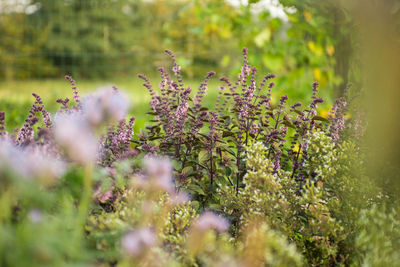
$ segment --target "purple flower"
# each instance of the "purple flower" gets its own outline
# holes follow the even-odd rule
[[[57,99],[56,102],[61,104],[62,105],[60,111],[61,112],[67,112],[69,110],[69,106],[68,105],[69,100],[70,99],[66,98],[64,100],[60,98],[61,99]]]
[[[156,245],[156,237],[154,232],[151,228],[145,227],[134,230],[128,233],[123,237],[121,241],[121,245],[123,249],[128,255],[133,256],[138,256],[146,251],[153,246]]]
[[[97,148],[98,146],[96,138],[93,133],[86,121],[81,115],[76,112],[70,114],[57,114],[55,118],[54,136],[57,142],[67,153],[71,159],[85,165],[94,162],[97,157]]]
[[[205,79],[201,84],[196,95],[195,94],[194,101],[196,110],[200,109],[202,101],[202,99],[206,93],[207,91],[207,85],[211,77],[212,77],[217,73],[213,72],[209,72],[206,77]]]
[[[80,102],[79,98],[80,98],[79,94],[77,90],[76,84],[74,80],[70,75],[66,75],[65,78],[66,79],[71,83],[72,88],[74,96],[73,95],[74,100],[78,105]]]
[[[89,96],[85,97],[82,101],[82,111],[87,121],[92,125],[98,125],[105,121],[109,120],[114,121],[119,121],[125,118],[127,112],[129,107],[129,103],[127,97],[123,96],[120,92],[116,92],[109,88],[100,88],[97,92]]]
[[[291,111],[295,110],[297,107],[301,107],[303,105],[299,102],[296,103],[290,107],[292,108]]]
[[[228,84],[228,86],[231,86],[231,84],[229,80],[227,80],[229,79],[225,77],[221,77],[220,80],[221,81],[222,81]]]
[[[280,105],[282,105],[283,106],[286,102],[288,99],[287,95],[285,95],[281,97],[280,100]]]
[[[279,171],[277,170],[280,170],[281,166],[281,164],[280,166],[282,152],[279,150],[278,150],[275,155],[273,168],[275,173]]]
[[[288,130],[288,128],[283,126],[280,126],[279,128],[281,132],[282,137],[286,137],[285,136]]]
[[[268,87],[269,89],[273,89],[271,88],[275,85],[274,82],[271,82]]]
[[[171,162],[167,158],[157,157],[147,156],[149,157],[145,157],[144,162],[145,169],[147,176],[149,182],[166,191],[172,193],[174,192],[174,185],[172,177],[172,173],[173,169]]]
[[[317,94],[319,85],[317,81],[316,80],[313,84],[313,95],[316,95]]]
[[[112,164],[112,162],[118,159],[122,159],[130,155],[133,156],[134,152],[130,148],[130,144],[132,137],[133,133],[133,126],[135,121],[135,117],[131,117],[128,124],[127,124],[125,120],[121,120],[116,128],[110,127],[107,135],[103,137],[100,143],[100,150],[101,154],[99,160],[100,158],[100,163],[106,166]]]
[[[2,135],[4,130],[5,130],[5,112],[0,112],[0,136]]]
[[[41,211],[36,209],[32,210],[31,210],[28,215],[29,219],[32,223],[38,223],[43,220],[43,215]]]
[[[259,127],[260,129],[259,124],[254,124],[251,126],[250,133],[253,134],[257,134],[259,131]]]
[[[228,220],[210,211],[205,211],[207,212],[203,212],[195,221],[194,224],[194,228],[201,231],[205,231],[211,229],[213,229],[219,232],[223,232],[227,231],[229,227],[229,223]]]
[[[173,205],[177,205],[188,202],[190,199],[190,195],[185,192],[180,192],[176,194],[171,194],[170,196],[170,200]]]
[[[34,93],[32,94],[35,98],[35,102],[32,106],[29,112],[28,118],[25,121],[25,123],[18,133],[16,143],[19,145],[29,142],[33,139],[34,131],[33,132],[33,127],[39,120],[39,118],[35,115],[38,113],[42,113],[44,120],[46,126],[49,127],[51,126],[51,122],[50,115],[44,108],[43,102],[40,96]]]
[[[329,117],[331,124],[329,128],[329,132],[334,142],[336,142],[340,139],[340,135],[343,130],[344,130],[345,126],[345,115],[347,111],[347,106],[346,95],[336,100],[335,103],[330,112]]]
[[[267,75],[266,75],[264,79],[266,80],[271,79],[276,77],[275,74],[269,74]]]
[[[48,155],[43,152],[40,147],[36,146],[24,148],[17,147],[7,140],[0,140],[0,173],[5,170],[14,174],[18,177],[29,179],[33,178],[41,180],[45,182],[51,181],[60,177],[64,172],[66,168],[64,162],[60,161],[53,155]]]

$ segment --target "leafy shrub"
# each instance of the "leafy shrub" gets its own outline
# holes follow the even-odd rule
[[[306,142],[310,133],[315,129],[325,127],[326,119],[317,115],[317,105],[324,101],[317,96],[318,83],[314,83],[312,87],[313,94],[310,104],[301,110],[302,103],[296,103],[291,106],[287,104],[288,99],[286,95],[281,97],[278,105],[272,105],[271,91],[275,84],[271,80],[276,76],[272,74],[266,75],[258,86],[256,81],[257,69],[249,64],[247,58],[247,49],[243,49],[244,62],[236,82],[230,82],[225,76],[220,79],[223,83],[219,88],[219,95],[214,109],[210,110],[204,106],[202,100],[207,90],[207,83],[216,74],[210,71],[192,99],[190,95],[192,89],[184,86],[180,72],[181,68],[177,63],[174,55],[167,50],[173,61],[172,69],[176,81],[162,68],[158,69],[161,73],[160,94],[155,90],[148,79],[143,75],[138,76],[145,81],[144,86],[148,89],[152,97],[151,104],[154,117],[154,123],[146,128],[135,141],[138,145],[138,149],[146,153],[157,153],[168,156],[177,161],[176,169],[178,185],[186,189],[203,205],[211,203],[217,184],[229,184],[235,188],[237,193],[243,185],[243,177],[246,172],[246,146],[253,142],[260,141],[268,147],[268,156],[271,160],[274,171],[285,170],[291,170],[291,177],[297,180],[304,180],[303,167],[304,161],[300,155],[307,152]],[[334,126],[341,123],[343,105],[334,110],[335,122],[328,132],[338,138],[342,130],[339,126]]]
[[[362,210],[358,223],[361,229],[356,241],[356,245],[360,252],[360,260],[361,266],[382,266],[389,265],[398,266],[400,263],[400,229],[398,213],[394,209],[388,210],[384,207],[379,207],[375,205],[369,210]]]

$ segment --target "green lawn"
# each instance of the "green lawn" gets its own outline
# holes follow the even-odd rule
[[[36,93],[41,96],[48,111],[53,112],[57,111],[59,104],[55,102],[59,98],[68,98],[72,99],[72,90],[69,82],[63,79],[55,80],[38,80],[16,81],[6,81],[0,82],[0,111],[6,111],[6,126],[7,130],[12,130],[21,125],[28,114],[30,107],[34,101],[32,93]],[[135,77],[131,79],[127,79],[111,81],[88,80],[76,81],[79,92],[83,96],[95,91],[99,88],[115,85],[123,92],[127,94],[130,100],[131,106],[130,112],[137,118],[137,127],[142,127],[145,121],[150,118],[145,114],[149,109],[150,96],[146,88],[142,86],[143,81]],[[210,84],[210,90],[205,100],[211,107],[215,102],[217,91],[217,79]],[[186,83],[186,86],[190,86],[194,89],[197,89],[201,81],[192,80]],[[151,79],[155,88],[157,88],[160,79],[156,77]]]
[[[68,98],[72,99],[72,91],[70,83],[61,77],[60,79],[46,80],[8,81],[0,81],[0,111],[6,111],[6,126],[7,130],[11,131],[21,126],[29,111],[30,107],[34,101],[31,93],[36,93],[41,96],[48,111],[53,112],[57,111],[59,105],[55,100],[59,98]],[[130,79],[117,79],[108,81],[92,80],[77,80],[76,82],[79,90],[82,96],[86,95],[96,90],[101,87],[115,85],[129,96],[131,104],[131,108],[130,113],[134,115],[137,119],[136,124],[136,129],[142,128],[150,118],[146,113],[149,109],[150,96],[146,88],[142,86],[143,81],[135,76]],[[210,81],[208,93],[204,100],[208,107],[212,107],[215,103],[219,85],[221,84],[216,77]],[[278,86],[273,89],[273,102],[277,102],[282,94],[288,94],[290,103],[305,100],[303,99],[294,99],[299,94],[293,90],[289,91],[283,89]],[[195,93],[201,81],[199,80],[186,80],[185,85],[191,87]],[[320,107],[322,112],[325,115],[332,100],[327,99],[326,103]],[[160,80],[158,77],[152,77],[151,80],[154,88],[157,88]],[[321,92],[325,97],[327,92]]]

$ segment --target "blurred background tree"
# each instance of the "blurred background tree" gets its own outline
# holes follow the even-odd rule
[[[0,77],[8,79],[24,79],[57,78],[67,73],[83,78],[131,77],[136,72],[148,72],[154,70],[156,66],[168,64],[168,59],[163,56],[163,50],[167,48],[175,51],[186,75],[192,78],[203,77],[211,68],[221,75],[229,75],[237,72],[240,62],[240,52],[242,47],[248,47],[250,51],[250,59],[262,73],[272,72],[278,74],[278,86],[283,90],[289,90],[293,97],[309,97],[310,81],[317,80],[322,86],[323,96],[327,97],[333,95],[333,90],[340,94],[348,80],[350,49],[346,13],[332,1],[254,0],[250,1],[220,0],[112,0],[33,0],[29,1],[11,0],[3,0],[0,9],[0,58],[1,62]]]

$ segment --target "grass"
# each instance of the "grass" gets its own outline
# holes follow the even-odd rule
[[[52,80],[37,80],[15,81],[6,81],[0,82],[0,111],[6,111],[6,126],[7,130],[11,131],[21,126],[29,111],[30,107],[34,101],[31,93],[36,93],[41,96],[48,111],[53,112],[58,111],[59,105],[56,101],[59,98],[68,98],[72,99],[72,90],[69,82],[63,79],[56,79]],[[131,105],[130,113],[134,115],[137,119],[136,124],[137,128],[142,128],[150,117],[145,114],[149,109],[150,96],[146,88],[142,86],[143,81],[136,77],[130,79],[116,80],[112,81],[88,80],[76,81],[81,97],[93,92],[102,87],[112,86],[116,86],[129,97]],[[218,81],[216,79],[210,83],[210,89],[205,101],[211,106],[215,103],[217,92]],[[199,85],[201,81],[197,80],[189,80],[186,85],[196,89]],[[153,86],[156,88],[160,79],[152,76]]]
[[[6,130],[12,131],[22,125],[28,114],[30,107],[34,101],[31,93],[36,93],[42,97],[47,110],[53,113],[58,110],[59,104],[55,102],[59,98],[68,98],[72,99],[72,90],[69,82],[62,78],[58,79],[44,80],[8,81],[0,81],[0,111],[6,111]],[[149,111],[149,106],[150,96],[146,88],[142,86],[143,81],[135,76],[129,79],[93,80],[76,80],[80,94],[84,96],[102,87],[115,85],[122,91],[128,95],[131,103],[131,108],[130,113],[136,117],[135,131],[141,129],[152,118],[145,113]],[[208,107],[212,107],[215,103],[218,92],[218,88],[221,84],[216,77],[210,81],[208,93],[204,100]],[[273,102],[276,103],[281,95],[288,94],[290,102],[302,101],[305,99],[295,99],[298,93],[292,89],[291,91],[280,89],[278,84],[273,90]],[[195,93],[202,80],[185,79],[185,86],[190,86]],[[320,109],[323,115],[327,113],[331,100],[327,99],[328,100]],[[154,76],[150,78],[155,89],[160,81],[159,77]],[[322,92],[325,100],[327,93]]]

